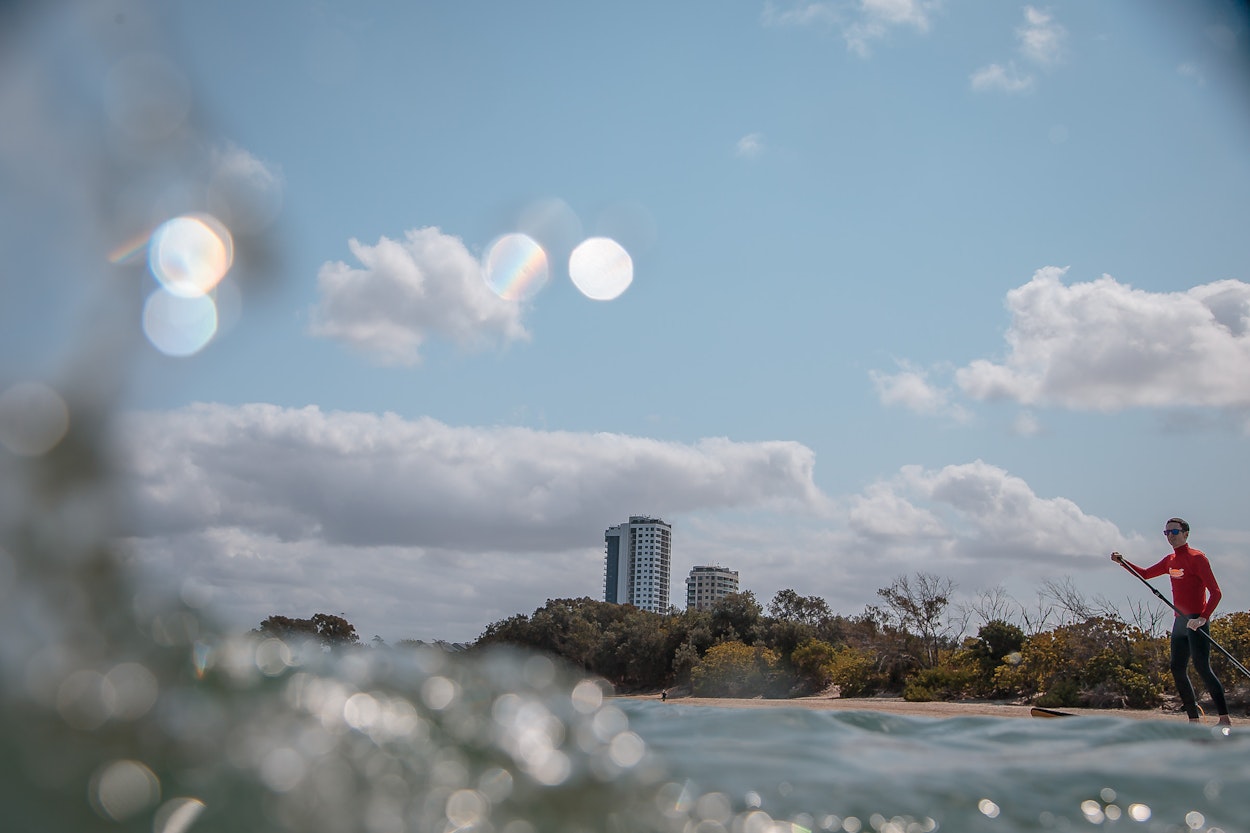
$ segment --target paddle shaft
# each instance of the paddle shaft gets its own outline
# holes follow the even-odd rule
[[[1171,608],[1178,616],[1183,615],[1180,610],[1131,565],[1122,559],[1119,563],[1139,580],[1149,588],[1152,593]],[[1248,678],[1250,678],[1250,671],[1243,665],[1227,650],[1221,645],[1206,631],[1198,629],[1199,633],[1206,637],[1209,642],[1226,657],[1235,668]]]

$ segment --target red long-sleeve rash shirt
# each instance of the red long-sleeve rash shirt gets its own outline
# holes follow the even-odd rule
[[[1135,568],[1146,579],[1168,574],[1171,580],[1173,603],[1180,612],[1189,615],[1197,614],[1204,618],[1210,618],[1222,597],[1222,593],[1213,574],[1208,560],[1204,553],[1185,544],[1149,568]]]

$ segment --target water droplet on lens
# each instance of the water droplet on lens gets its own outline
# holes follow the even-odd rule
[[[153,823],[153,833],[186,833],[205,808],[204,803],[198,799],[192,798],[175,798],[166,802],[157,810]]]
[[[69,410],[63,398],[48,385],[36,382],[22,382],[9,387],[0,394],[0,444],[18,456],[34,457],[45,454],[56,446],[67,433],[69,424]]]
[[[157,802],[160,797],[159,781],[149,768],[141,763],[130,760],[118,760],[105,765],[92,776],[89,794],[93,806],[101,816],[117,822],[124,821]]]

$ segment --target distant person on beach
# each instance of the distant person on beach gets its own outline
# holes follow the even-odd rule
[[[667,690],[662,690],[661,695],[661,700],[666,702],[667,698],[667,694],[668,694]]]
[[[1194,689],[1188,675],[1188,664],[1192,661],[1215,705],[1220,725],[1231,725],[1223,686],[1211,668],[1210,657],[1209,620],[1222,596],[1206,554],[1187,545],[1190,525],[1181,518],[1169,518],[1163,531],[1174,551],[1149,568],[1141,568],[1129,562],[1118,552],[1111,553],[1111,559],[1117,563],[1129,566],[1145,580],[1166,574],[1170,575],[1174,607],[1178,610],[1171,631],[1171,672],[1186,712],[1191,722],[1199,721],[1199,710]]]

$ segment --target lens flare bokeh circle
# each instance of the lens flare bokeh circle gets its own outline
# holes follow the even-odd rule
[[[160,225],[152,234],[149,243],[148,261],[153,277],[172,295],[187,298],[202,296],[212,291],[230,269],[233,261],[233,241],[229,230],[213,216],[205,214],[192,214],[173,218]]]
[[[569,256],[569,275],[575,285],[585,296],[594,300],[612,300],[619,297],[633,281],[633,266],[631,257],[620,244],[610,238],[592,237],[579,244]]]
[[[163,289],[157,289],[146,301],[143,312],[143,331],[153,346],[162,353],[175,357],[185,357],[197,353],[209,343],[217,332],[218,320],[216,305],[211,297],[204,295],[193,297],[178,296]]]
[[[532,238],[525,234],[511,233],[498,238],[489,248],[484,264],[484,277],[488,286],[496,295],[507,300],[524,301],[532,299],[547,283],[549,274],[547,255],[542,247]]]

